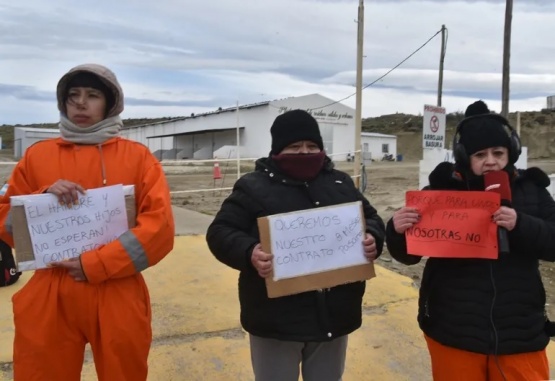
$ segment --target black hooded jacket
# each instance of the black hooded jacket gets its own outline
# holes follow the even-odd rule
[[[361,326],[361,304],[366,282],[357,282],[338,286],[325,290],[308,292],[276,298],[268,298],[264,279],[260,277],[251,263],[251,256],[254,246],[260,241],[256,218],[270,215],[358,201],[362,201],[367,233],[371,233],[377,241],[378,253],[382,251],[385,233],[384,223],[374,209],[354,185],[349,175],[333,169],[333,164],[327,157],[323,169],[313,181],[304,182],[292,180],[282,175],[268,157],[257,160],[255,171],[245,175],[237,181],[230,196],[226,199],[207,232],[208,246],[217,259],[227,265],[240,271],[239,280],[239,296],[241,308],[241,323],[245,330],[256,336],[292,341],[327,341],[350,333]]]
[[[517,212],[516,228],[509,232],[510,254],[502,254],[497,260],[475,259],[429,258],[426,263],[420,289],[418,323],[425,334],[444,345],[483,354],[513,354],[543,350],[549,342],[549,326],[545,310],[546,297],[539,269],[539,260],[555,261],[555,202],[545,188],[551,183],[548,176],[537,167],[526,170],[515,171],[511,184],[512,196],[512,206]],[[431,190],[467,190],[467,184],[457,176],[452,163],[440,163],[429,176]],[[407,253],[405,235],[396,233],[391,219],[387,224],[386,237],[388,249],[396,260],[409,265],[418,263],[421,258]]]

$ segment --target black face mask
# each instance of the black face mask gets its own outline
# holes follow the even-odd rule
[[[305,154],[280,154],[270,156],[278,168],[280,170],[286,175],[296,180],[303,181],[309,181],[315,178],[322,169],[326,155],[324,151],[317,152],[319,153]]]

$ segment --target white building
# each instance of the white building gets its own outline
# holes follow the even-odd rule
[[[240,106],[238,114],[236,106],[212,112],[188,116],[154,124],[130,127],[123,130],[122,135],[128,138],[143,143],[160,159],[211,159],[215,157],[223,159],[236,157],[237,135],[239,142],[240,158],[256,158],[268,155],[271,147],[270,127],[277,116],[286,111],[294,109],[301,109],[309,111],[319,123],[325,150],[336,160],[346,160],[348,153],[354,151],[354,109],[317,94],[303,96]]]
[[[277,116],[289,110],[302,109],[311,113],[319,123],[325,150],[336,161],[343,161],[354,154],[354,138],[355,132],[354,109],[320,95],[309,95],[240,106],[238,113],[236,107],[221,109],[212,112],[177,118],[157,123],[122,128],[121,136],[145,144],[157,158],[171,160],[194,159],[203,160],[216,158],[221,159],[235,159],[237,155],[237,141],[239,141],[239,153],[241,158],[256,158],[268,155],[271,148],[270,127]],[[361,148],[367,159],[381,160],[385,152],[396,156],[396,136],[373,133],[362,133]],[[58,137],[60,133],[58,129],[48,129],[21,127],[14,130],[14,157],[20,158],[29,146],[40,140]]]
[[[30,127],[15,127],[14,130],[14,140],[13,144],[14,150],[14,157],[17,159],[21,158],[28,147],[39,141],[45,140],[51,138],[55,138],[59,137],[60,133],[59,129],[34,128]]]
[[[393,158],[397,159],[397,136],[378,133],[374,133],[362,132],[361,136],[362,156],[365,162],[372,160],[379,161],[386,155],[392,155]]]

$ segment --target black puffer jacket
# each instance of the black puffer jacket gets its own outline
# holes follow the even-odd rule
[[[546,189],[550,182],[546,174],[537,167],[515,173],[512,183],[512,206],[517,212],[517,222],[515,228],[509,232],[511,254],[501,255],[497,260],[429,258],[426,263],[420,289],[418,322],[425,334],[447,346],[484,354],[513,354],[543,350],[549,342],[548,325],[545,310],[546,297],[539,269],[539,260],[555,261],[555,202]],[[441,163],[430,175],[430,190],[466,190],[465,183],[454,174],[452,163]],[[388,248],[392,256],[399,261],[409,265],[418,263],[421,258],[407,254],[405,236],[395,232],[391,219],[387,224],[386,239]]]
[[[239,296],[241,307],[241,322],[245,330],[257,336],[292,341],[326,341],[350,333],[361,326],[361,303],[365,288],[365,282],[357,282],[319,291],[308,292],[277,298],[268,298],[264,279],[259,276],[250,259],[254,246],[260,242],[256,218],[271,215],[362,200],[366,224],[366,230],[374,236],[380,253],[383,247],[385,232],[384,224],[376,211],[355,187],[350,177],[345,173],[333,169],[332,163],[327,157],[325,167],[315,179],[307,183],[290,180],[279,173],[269,158],[257,160],[255,171],[244,176],[237,181],[231,195],[226,199],[207,232],[207,241],[210,249],[217,259],[231,267],[240,270],[239,281]]]

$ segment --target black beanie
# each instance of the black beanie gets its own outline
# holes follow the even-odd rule
[[[500,115],[492,114],[486,104],[480,100],[468,106],[465,112],[465,118],[461,123],[459,131],[459,141],[464,147],[467,155],[469,156],[481,150],[493,147],[505,147],[510,150],[511,142],[508,131],[505,126],[509,123]]]
[[[113,108],[115,102],[115,98],[114,93],[106,83],[101,80],[98,76],[93,73],[84,71],[82,72],[78,72],[69,80],[67,84],[66,89],[64,96],[64,105],[67,100],[70,89],[76,87],[86,87],[95,89],[102,92],[106,99],[106,113]]]
[[[464,116],[467,117],[479,115],[484,114],[490,114],[490,111],[486,103],[485,103],[481,100],[479,100],[469,105],[466,110]]]
[[[293,143],[305,140],[313,142],[323,151],[323,142],[317,121],[306,111],[298,109],[286,112],[278,116],[274,121],[270,129],[272,140],[271,154],[276,155],[280,153],[284,148]]]

